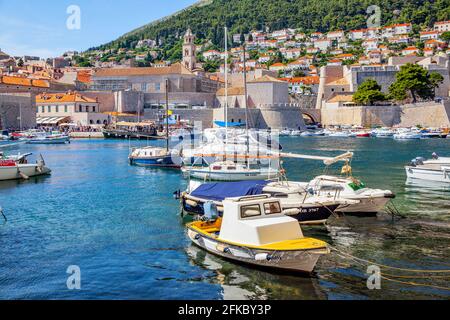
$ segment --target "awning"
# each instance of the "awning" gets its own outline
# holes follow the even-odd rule
[[[129,122],[121,121],[123,122],[118,122],[114,125],[119,126],[135,127],[138,126],[143,127],[150,126],[154,126],[154,123],[152,122]]]
[[[56,125],[62,122],[64,122],[70,120],[70,117],[37,117],[36,119],[36,123],[42,125]]]

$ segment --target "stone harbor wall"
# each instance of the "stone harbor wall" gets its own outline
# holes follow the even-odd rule
[[[249,125],[253,128],[266,129],[270,128],[275,129],[282,129],[286,128],[295,129],[305,129],[305,125],[300,108],[292,107],[268,107],[264,108],[249,108]],[[207,109],[174,109],[173,113],[180,116],[182,120],[188,120],[192,123],[198,122],[202,123],[203,128],[210,128],[214,126],[214,121],[224,121],[224,108],[209,108]],[[230,108],[228,111],[228,121],[245,123],[246,120],[245,109],[241,108]],[[145,109],[145,119],[156,119],[165,112],[163,109]]]
[[[36,128],[36,99],[34,93],[0,93],[0,129],[15,129],[17,130],[21,129],[20,124],[20,115],[22,118],[22,129]]]
[[[450,127],[450,101],[443,103],[426,102],[426,103],[409,104],[401,106],[367,106],[345,107],[330,104],[322,109],[322,122],[325,126],[338,125],[356,125],[365,127],[382,126],[391,127],[395,126],[400,127],[410,127],[418,125],[426,127]]]

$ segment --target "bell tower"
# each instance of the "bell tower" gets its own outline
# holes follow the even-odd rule
[[[195,69],[196,65],[196,47],[194,41],[195,41],[195,37],[192,32],[189,28],[184,36],[183,53],[183,64],[187,69],[191,70]]]

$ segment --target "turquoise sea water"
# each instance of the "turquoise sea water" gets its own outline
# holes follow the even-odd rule
[[[74,141],[70,145],[36,146],[23,145],[10,152],[25,152],[42,153],[53,175],[20,182],[0,182],[0,203],[8,219],[7,223],[0,222],[0,299],[371,299],[413,299],[422,298],[449,299],[450,292],[443,287],[450,287],[450,279],[427,277],[423,279],[394,278],[403,281],[420,282],[434,287],[420,287],[383,279],[381,290],[368,290],[366,284],[366,267],[334,253],[322,259],[317,266],[315,278],[270,273],[227,262],[193,247],[187,239],[179,213],[179,205],[172,195],[175,190],[186,188],[186,183],[177,171],[165,171],[128,166],[129,143],[125,141],[93,140],[89,141]],[[360,218],[354,217],[334,218],[326,228],[312,227],[304,229],[305,234],[321,238],[340,250],[361,258],[403,268],[426,269],[450,269],[450,188],[406,185],[403,165],[416,156],[430,156],[433,151],[450,157],[450,140],[396,141],[388,139],[286,138],[281,141],[286,151],[333,155],[350,150],[357,152],[353,165],[354,173],[371,187],[389,189],[397,193],[396,207],[407,218],[393,222],[390,216],[381,214],[377,217]],[[291,180],[307,180],[323,172],[323,166],[317,162],[290,159],[283,163]],[[66,270],[72,264],[81,268],[81,290],[68,291]],[[390,274],[399,274],[395,271],[385,270]]]

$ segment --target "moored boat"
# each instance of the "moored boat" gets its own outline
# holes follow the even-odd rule
[[[322,175],[324,176],[318,176],[308,183],[301,183],[304,187],[319,196],[327,196],[332,197],[338,194],[339,198],[357,201],[356,203],[342,205],[335,211],[337,212],[355,214],[375,214],[383,211],[384,208],[388,202],[395,198],[395,194],[389,190],[372,189],[367,187],[364,183],[352,177],[341,177]]]
[[[304,237],[297,220],[283,214],[279,200],[265,196],[254,196],[252,197],[230,198],[223,201],[224,211],[223,218],[210,216],[209,221],[197,221],[187,224],[188,236],[194,244],[211,253],[231,260],[261,267],[307,273],[311,273],[320,257],[330,252],[327,243],[317,239]]]
[[[38,136],[31,138],[27,140],[26,141],[27,144],[63,144],[70,143],[70,137],[67,135],[62,134],[58,134],[56,135],[52,134],[50,135],[46,135]]]
[[[24,179],[28,179],[31,177],[50,174],[51,170],[45,166],[45,162],[41,156],[37,162],[33,164],[28,163],[27,158],[30,154],[12,157],[5,157],[0,160],[0,181],[11,180]]]
[[[183,167],[182,170],[185,176],[208,181],[234,181],[274,179],[278,178],[280,175],[278,168],[272,168],[271,166],[247,165],[244,163],[236,163],[232,161],[224,161],[220,162],[215,162],[206,167]]]
[[[180,198],[183,214],[204,216],[205,212],[205,207],[210,203],[215,204],[219,213],[223,212],[223,206],[222,201],[229,197],[233,197],[253,195],[269,195],[280,200],[283,213],[296,219],[302,224],[320,224],[325,223],[328,219],[340,205],[349,203],[332,197],[320,197],[309,194],[306,190],[293,182],[265,181],[248,181],[201,184],[191,182],[189,188],[186,192],[182,193]],[[356,202],[348,201],[352,203]]]
[[[176,153],[169,151],[165,148],[153,147],[145,147],[141,148],[135,148],[131,150],[129,157],[129,161],[131,165],[141,166],[148,167],[173,168],[180,168],[182,164],[175,162]]]

